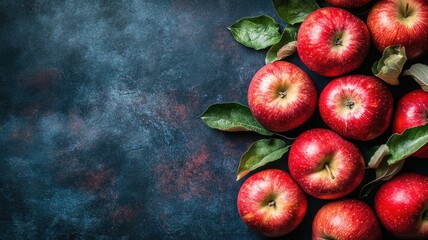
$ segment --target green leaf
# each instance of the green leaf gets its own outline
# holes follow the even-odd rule
[[[230,132],[245,131],[249,131],[256,132],[262,135],[269,136],[273,135],[274,133],[268,130],[261,125],[253,116],[249,108],[239,103],[221,103],[219,104],[215,104],[210,106],[199,118],[209,127],[223,131]]]
[[[387,160],[388,164],[393,164],[398,161],[402,160],[408,157],[417,151],[426,144],[428,143],[428,124],[424,125],[407,129],[401,134],[394,134],[390,137],[386,143],[389,149],[390,154]]]
[[[394,134],[390,136],[386,143],[369,150],[370,156],[367,156],[370,160],[367,167],[375,169],[376,176],[375,179],[366,184],[361,191],[360,196],[366,197],[374,188],[376,184],[382,181],[387,181],[400,172],[404,164],[406,158],[410,156],[417,151],[423,146],[428,143],[428,124],[407,129],[401,134]]]
[[[271,46],[275,44],[280,40],[281,36],[279,32],[279,25],[274,19],[270,17],[265,15],[254,17],[248,17],[241,19],[237,21],[228,28],[231,31],[232,35],[237,41],[245,46],[258,50],[264,49]]]
[[[382,58],[374,63],[372,67],[372,71],[375,76],[383,80],[387,83],[391,85],[398,85],[399,83],[398,78],[402,71],[403,67],[407,60],[405,51],[405,47],[400,45],[392,45],[384,49]]]
[[[410,156],[417,151],[426,144],[428,143],[428,124],[415,127],[406,129],[402,134],[395,133],[390,136],[385,144],[380,145],[380,146],[370,150],[370,155],[367,156],[370,160],[368,164],[368,168],[377,168],[380,164],[380,163],[386,159],[387,163],[391,165]]]
[[[418,63],[411,65],[410,69],[404,71],[403,74],[403,75],[407,76],[411,76],[421,87],[425,92],[428,92],[428,66],[424,64]]]
[[[283,20],[289,24],[293,25],[302,22],[306,18],[308,14],[320,8],[315,0],[273,0],[273,4],[277,13]]]
[[[237,173],[237,181],[239,180],[250,172],[258,168],[267,164],[267,163],[275,161],[279,159],[289,150],[290,146],[286,144],[283,140],[273,138],[271,139],[265,139],[259,140],[250,146],[250,147],[241,157]]]
[[[289,25],[287,26],[286,26],[282,34],[280,41],[272,46],[268,51],[266,55],[265,62],[266,64],[272,62],[279,60],[284,58],[284,55],[280,54],[277,53],[286,46],[291,47],[293,47],[292,43],[296,41],[297,40],[297,36],[298,30],[300,25]],[[291,45],[286,45],[289,44]]]

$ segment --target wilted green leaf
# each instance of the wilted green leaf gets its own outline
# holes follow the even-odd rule
[[[398,78],[402,71],[403,67],[407,60],[405,51],[405,47],[400,45],[393,45],[385,48],[384,50],[382,58],[374,63],[372,67],[372,71],[374,75],[383,80],[387,83],[391,85],[398,85],[399,83]]]
[[[280,41],[271,47],[268,51],[266,56],[265,61],[266,64],[272,62],[282,59],[278,54],[278,53],[282,48],[288,44],[297,40],[297,36],[298,30],[300,25],[288,25],[284,30],[281,37]]]
[[[288,151],[290,146],[286,144],[283,140],[273,138],[271,139],[263,139],[259,140],[250,146],[250,147],[241,157],[237,173],[237,181],[249,173],[249,172],[254,170],[269,163],[279,159]]]
[[[261,125],[257,121],[253,116],[249,108],[239,103],[222,103],[216,104],[210,106],[199,118],[209,127],[223,131],[231,132],[244,131],[251,131],[256,132],[262,135],[269,136],[273,135],[274,133],[266,129]]]
[[[404,71],[403,74],[404,75],[413,77],[413,78],[421,87],[425,92],[428,92],[428,66],[424,64],[418,63],[411,65],[410,69]]]
[[[279,24],[275,22],[275,20],[268,16],[262,15],[255,17],[248,17],[241,19],[237,21],[228,28],[231,31],[232,35],[237,41],[245,46],[252,48],[256,50],[264,49],[271,46],[275,44],[280,40],[281,36],[279,32]]]
[[[301,22],[306,18],[308,14],[320,8],[315,0],[273,0],[273,4],[277,13],[283,20],[289,24],[293,25]]]

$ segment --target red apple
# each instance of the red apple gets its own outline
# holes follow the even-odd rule
[[[319,111],[322,119],[333,130],[346,138],[364,141],[372,140],[385,132],[390,124],[393,112],[393,97],[389,89],[385,83],[375,77],[362,75],[348,75],[334,79],[327,84],[320,94],[319,105]]]
[[[334,199],[346,196],[358,187],[364,177],[365,163],[361,153],[356,145],[346,140],[336,133],[327,129],[316,128],[305,131],[297,137],[292,145],[289,153],[288,162],[289,171],[292,176],[305,192],[314,197],[321,199]]]
[[[367,18],[367,24],[373,40],[374,45],[381,53],[387,46],[400,44],[405,47],[408,59],[413,59],[421,56],[428,51],[428,46],[427,42],[428,34],[428,0],[379,0],[371,9]]]
[[[417,173],[404,173],[396,176],[382,185],[381,186],[376,193],[374,201],[374,208],[382,224],[390,233],[396,237],[404,239],[428,239],[428,177]]]
[[[257,71],[249,85],[248,94],[248,102],[250,110],[257,121],[265,127],[273,131],[282,132],[293,129],[301,125],[311,117],[316,108],[317,96],[318,96],[316,86],[308,75],[298,66],[288,62],[282,61],[278,61],[265,65]]]
[[[332,7],[325,7],[314,11],[307,16],[300,26],[297,37],[297,52],[302,62],[312,71],[322,76],[333,77],[345,74],[355,70],[362,65],[368,53],[370,45],[370,35],[367,27],[363,21],[348,11],[340,8]]]
[[[237,201],[238,212],[245,224],[251,229],[263,235],[271,237],[282,236],[292,231],[300,225],[307,211],[307,201],[306,196],[298,185],[287,172],[277,169],[268,169],[256,173],[250,176],[242,185],[238,194]]]
[[[428,123],[428,93],[421,89],[417,89],[410,92],[401,97],[397,104],[395,114],[393,118],[392,127],[393,132],[401,134],[405,130],[409,128],[420,126]],[[428,145],[423,146],[423,147],[413,154],[413,156],[421,158],[428,158]]]
[[[354,9],[362,7],[372,1],[370,0],[326,0],[328,3],[335,7],[350,9]]]
[[[375,213],[371,207],[366,203],[360,200],[352,199],[345,199],[327,203],[319,209],[314,218],[312,226],[312,240],[319,240],[344,239],[378,240],[382,239],[382,235],[381,228]]]

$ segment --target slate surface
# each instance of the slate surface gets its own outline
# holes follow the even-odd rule
[[[207,128],[197,117],[211,104],[221,102],[240,102],[246,105],[246,91],[253,74],[264,64],[264,51],[255,51],[237,44],[226,28],[239,18],[265,14],[273,17],[284,26],[276,14],[270,1],[240,1],[234,0],[199,1],[191,0],[89,1],[3,0],[0,4],[0,196],[0,239],[264,239],[246,228],[237,214],[236,197],[243,180],[235,182],[236,172],[240,156],[259,136],[251,134],[227,134]],[[310,239],[311,219],[324,202],[309,198],[309,211],[302,225],[284,239]],[[426,163],[410,159],[403,170],[427,173]],[[289,134],[294,135],[305,128],[322,125],[316,113],[308,124]],[[392,89],[397,97],[406,89],[417,87],[410,81],[403,87]],[[320,89],[328,80],[310,73]],[[285,159],[269,167],[285,168]],[[296,56],[289,60],[301,65]]]

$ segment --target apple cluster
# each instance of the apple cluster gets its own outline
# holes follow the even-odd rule
[[[248,227],[266,236],[280,236],[290,233],[302,222],[308,207],[306,195],[329,201],[317,213],[313,220],[312,239],[382,239],[381,225],[396,238],[411,239],[428,239],[428,176],[412,173],[401,174],[382,184],[376,193],[373,207],[361,200],[348,197],[362,182],[365,172],[365,159],[354,141],[368,141],[378,138],[391,126],[393,133],[401,133],[408,128],[428,124],[428,93],[420,89],[407,93],[395,104],[389,85],[376,77],[355,73],[366,59],[371,43],[380,53],[388,46],[399,44],[405,47],[408,59],[418,59],[428,51],[428,2],[424,0],[380,0],[372,5],[366,23],[348,10],[366,5],[371,0],[327,0],[333,7],[324,7],[310,13],[301,24],[297,37],[297,53],[302,62],[308,69],[321,76],[332,78],[320,93],[307,73],[295,64],[283,61],[268,63],[256,72],[248,87],[248,105],[255,119],[270,131],[283,132],[295,129],[308,121],[317,109],[326,127],[309,129],[299,134],[292,144],[288,158],[288,170],[268,169],[255,173],[244,182],[238,194],[238,212]],[[428,144],[412,155],[418,158],[428,158]]]

